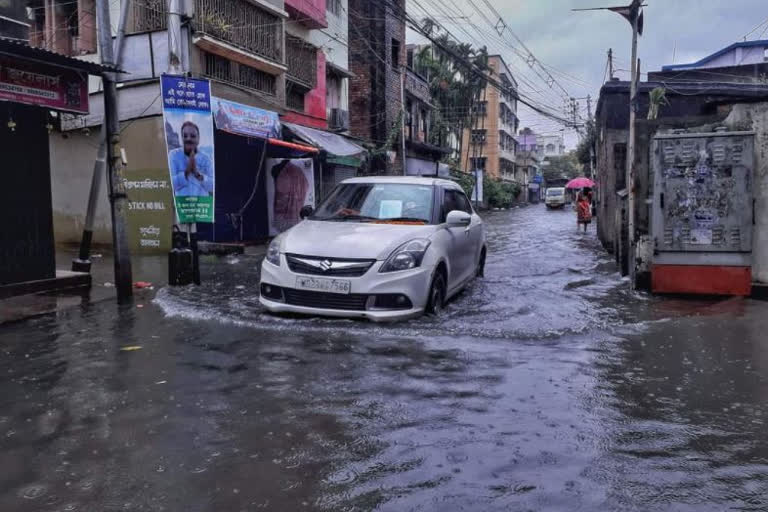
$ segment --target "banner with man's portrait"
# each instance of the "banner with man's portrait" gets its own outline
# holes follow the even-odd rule
[[[302,159],[266,159],[268,212],[270,236],[275,236],[300,222],[300,210],[305,206],[315,206],[315,191],[313,161],[310,157]]]
[[[214,130],[211,110],[210,81],[176,76],[162,75],[163,114],[170,175],[176,209],[180,223],[214,223],[215,158],[214,149]]]

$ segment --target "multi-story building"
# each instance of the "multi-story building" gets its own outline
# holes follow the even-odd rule
[[[517,181],[522,185],[526,182],[516,175],[516,156],[518,144],[514,136],[519,126],[517,114],[517,83],[506,63],[500,55],[490,55],[488,63],[492,82],[487,85],[481,101],[476,105],[471,129],[465,130],[462,146],[461,165],[466,170],[482,169],[490,178],[508,181]],[[497,84],[502,84],[501,91]]]
[[[404,131],[406,154],[406,173],[412,175],[440,175],[449,173],[447,164],[440,164],[439,160],[451,151],[444,147],[445,141],[439,140],[438,134],[432,132],[432,123],[434,107],[431,96],[430,86],[414,54],[419,48],[415,45],[407,45],[404,93],[405,97],[405,108]]]
[[[349,58],[350,70],[354,76],[350,80],[350,130],[351,134],[366,141],[379,150],[375,154],[384,154],[385,158],[380,157],[372,159],[370,171],[402,174],[404,166],[402,160],[401,138],[403,121],[402,114],[404,97],[403,88],[403,76],[406,56],[405,39],[405,24],[401,14],[405,9],[404,0],[395,0],[391,2],[381,2],[374,0],[350,0],[349,5]]]
[[[348,11],[347,0],[285,0],[285,7],[290,16],[286,28],[286,58],[288,69],[286,83],[286,110],[284,120],[315,128],[329,128],[335,131],[346,131],[349,127],[348,102],[348,82],[349,76],[347,43]]]
[[[565,145],[563,135],[537,135],[537,144],[543,158],[564,156],[565,152]]]

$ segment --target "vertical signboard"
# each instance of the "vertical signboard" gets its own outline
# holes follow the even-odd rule
[[[300,222],[300,210],[307,205],[315,207],[315,196],[313,159],[309,158],[302,159],[267,159],[266,163],[267,175],[267,198],[270,236],[275,236]]]
[[[180,223],[191,223],[195,222],[212,223],[214,219],[215,168],[213,123],[210,101],[210,85],[208,81],[183,77],[163,75],[162,82],[163,114],[170,175],[176,209]]]
[[[131,238],[132,251],[139,253],[157,253],[166,252],[170,249],[171,217],[171,186],[165,170],[149,169],[131,170],[125,182],[128,199],[128,222]]]

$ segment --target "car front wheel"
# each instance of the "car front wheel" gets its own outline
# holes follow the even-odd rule
[[[476,272],[476,277],[484,277],[485,275],[486,254],[486,250],[484,248],[481,252],[481,253]]]
[[[442,273],[438,272],[434,277],[430,288],[428,301],[426,309],[426,313],[429,315],[436,316],[442,311],[445,301],[446,288],[445,279]]]

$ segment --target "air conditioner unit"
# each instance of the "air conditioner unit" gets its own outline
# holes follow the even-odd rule
[[[330,112],[329,127],[334,130],[349,130],[349,111],[337,108],[332,108]]]

